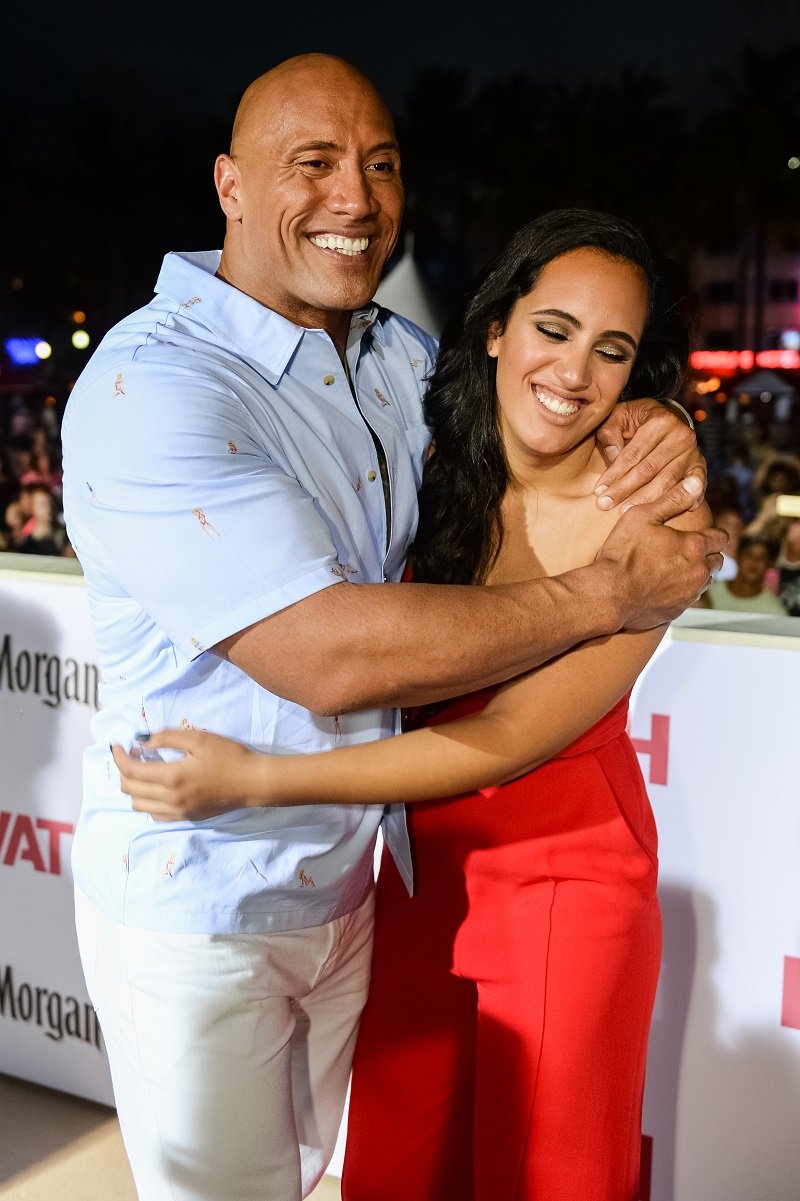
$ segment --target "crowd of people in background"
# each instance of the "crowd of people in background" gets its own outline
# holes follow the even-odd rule
[[[800,516],[781,514],[778,496],[795,496],[800,512],[800,455],[780,450],[760,439],[731,445],[723,456],[710,462],[709,502],[716,526],[726,529],[730,537],[722,570],[699,603],[701,607],[733,611],[774,613],[800,617]],[[5,436],[0,435],[0,551],[54,556],[74,556],[64,524],[61,502],[60,414],[58,407],[19,395],[12,403]]]
[[[729,453],[727,465],[711,477],[707,497],[716,526],[725,529],[730,535],[723,566],[700,603],[701,607],[753,613],[767,613],[800,617],[800,457],[764,445],[754,454],[745,446],[736,446]],[[782,497],[793,498],[788,503]]]
[[[20,396],[11,399],[6,435],[0,438],[0,550],[17,553],[56,556],[72,556],[73,552],[65,530],[61,501],[61,466],[60,417],[56,406]]]

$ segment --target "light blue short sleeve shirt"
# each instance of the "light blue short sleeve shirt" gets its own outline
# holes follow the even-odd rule
[[[353,315],[347,353],[352,388],[333,344],[323,331],[301,329],[215,277],[219,253],[166,256],[153,301],[109,331],[72,391],[63,425],[65,511],[69,533],[85,574],[101,669],[101,705],[84,765],[84,800],[72,854],[76,883],[107,916],[127,924],[157,929],[221,933],[284,930],[320,924],[356,908],[370,884],[375,836],[383,807],[333,806],[238,810],[200,822],[158,823],[131,810],[109,752],[109,742],[131,743],[137,731],[169,726],[212,730],[276,753],[309,752],[390,735],[397,725],[392,709],[323,718],[266,691],[240,670],[207,650],[221,640],[328,586],[399,580],[416,525],[416,496],[429,439],[420,404],[435,352],[435,342],[411,323],[374,305]],[[395,812],[386,821],[407,879],[401,816]],[[386,456],[391,517],[389,531],[376,437]]]

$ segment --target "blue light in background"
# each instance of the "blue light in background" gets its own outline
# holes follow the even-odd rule
[[[35,348],[42,339],[36,338],[6,338],[5,349],[11,362],[16,366],[24,366],[36,364],[40,361]]]

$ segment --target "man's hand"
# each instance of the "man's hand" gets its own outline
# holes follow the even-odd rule
[[[691,509],[695,509],[702,501],[706,483],[706,464],[698,449],[694,433],[677,415],[653,399],[642,399],[617,404],[606,421],[596,432],[597,441],[609,466],[600,478],[596,489],[599,507],[607,509],[626,501],[637,505],[646,504],[666,495],[677,483],[689,477],[696,477],[701,483],[700,491],[692,497]]]
[[[669,622],[697,600],[709,584],[712,572],[721,566],[723,549],[727,541],[726,531],[701,527],[707,520],[708,510],[687,517],[686,510],[701,501],[701,484],[698,476],[692,475],[658,500],[645,505],[633,505],[622,515],[600,551],[597,560],[614,563],[617,571],[623,606],[623,627],[629,629],[647,629]],[[676,518],[695,528],[681,529],[668,528],[664,523]]]

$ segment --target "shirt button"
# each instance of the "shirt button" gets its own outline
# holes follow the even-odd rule
[[[367,472],[367,478],[369,482],[374,482],[376,478],[376,473],[373,469]]]
[[[326,374],[323,379],[323,383],[327,386],[333,385],[335,381],[335,377],[331,374]]]

